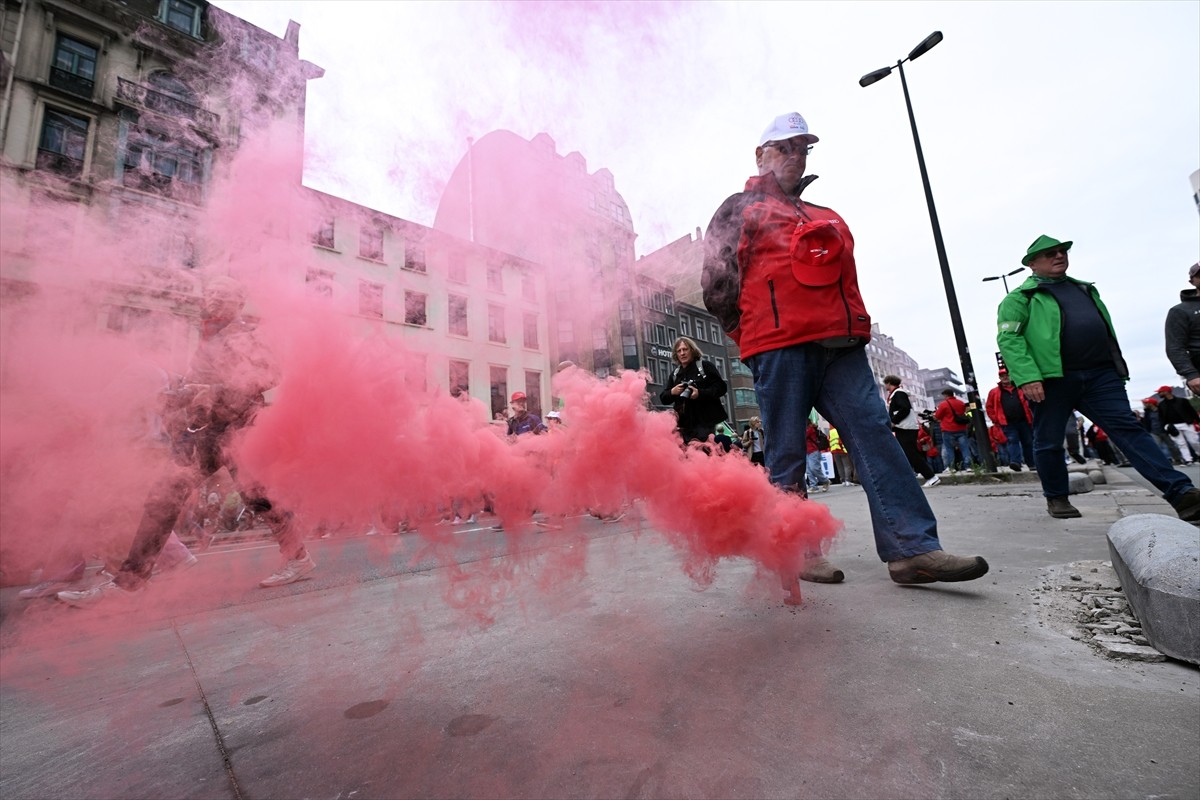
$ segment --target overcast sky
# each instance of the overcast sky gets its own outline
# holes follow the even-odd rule
[[[839,211],[855,233],[860,281],[871,316],[924,368],[949,366],[961,372],[898,74],[863,89],[858,77],[897,60],[935,29],[946,39],[905,69],[972,356],[984,389],[994,380],[995,308],[1004,293],[1000,283],[980,280],[1018,268],[1026,248],[1040,233],[1074,241],[1070,275],[1096,282],[1111,311],[1132,372],[1130,396],[1143,397],[1163,383],[1179,383],[1163,353],[1163,319],[1200,255],[1200,219],[1188,179],[1200,166],[1200,2],[779,2],[751,3],[556,2],[434,3],[337,0],[218,0],[215,4],[281,37],[290,18],[301,24],[301,56],[325,68],[325,77],[309,82],[305,184],[415,222],[431,226],[442,187],[466,149],[466,138],[505,128],[527,138],[544,131],[556,141],[561,155],[578,149],[592,171],[607,166],[633,217],[639,256],[707,225],[713,211],[751,175],[757,137],[775,115],[800,110],[821,140],[808,160],[808,170],[821,176],[804,197]]]

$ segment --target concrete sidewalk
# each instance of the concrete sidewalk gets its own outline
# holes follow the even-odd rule
[[[1171,512],[1169,506],[1118,471],[1106,468],[1110,482],[1074,499],[1083,519],[1051,520],[1036,484],[956,485],[929,489],[948,551],[987,556],[993,571],[980,581],[960,585],[895,586],[876,557],[862,489],[838,487],[815,497],[847,523],[832,557],[848,576],[845,585],[804,585],[804,606],[785,608],[778,584],[740,561],[721,565],[714,586],[699,592],[661,537],[627,517],[619,534],[546,551],[531,560],[502,559],[465,566],[468,571],[515,569],[518,576],[485,628],[445,602],[487,582],[452,584],[442,568],[175,615],[151,599],[139,609],[51,609],[5,617],[0,663],[0,798],[135,798],[694,797],[729,798],[1195,798],[1200,796],[1200,684],[1197,669],[1177,662],[1143,663],[1108,660],[1078,637],[1079,623],[1052,590],[1073,571],[1088,582],[1107,558],[1106,531],[1122,514]],[[587,576],[543,592],[536,582],[569,563],[586,548]]]

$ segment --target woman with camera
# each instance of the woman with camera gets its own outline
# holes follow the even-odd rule
[[[679,337],[673,345],[673,359],[676,363],[666,387],[660,394],[660,401],[665,405],[673,405],[678,419],[678,429],[685,445],[693,440],[704,441],[714,434],[716,425],[727,419],[727,413],[721,401],[727,391],[727,385],[713,363],[703,360],[703,355],[695,341],[687,337]]]

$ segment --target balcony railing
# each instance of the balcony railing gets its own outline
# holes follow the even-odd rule
[[[50,85],[81,97],[91,98],[94,90],[94,81],[57,67],[51,67],[49,79]]]
[[[75,159],[63,154],[49,150],[39,149],[36,158],[36,168],[57,174],[65,177],[76,178],[81,177],[83,170],[83,161]]]
[[[117,101],[143,108],[165,115],[190,119],[194,121],[201,127],[215,133],[220,125],[218,115],[173,96],[118,77]]]
[[[135,170],[126,170],[123,179],[123,185],[130,188],[199,206],[202,198],[202,187],[198,184],[189,183],[185,181],[156,173],[147,173]]]

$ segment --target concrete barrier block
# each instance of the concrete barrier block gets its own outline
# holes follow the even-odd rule
[[[1142,514],[1124,518],[1111,526],[1107,537],[1114,568],[1121,581],[1122,588],[1151,645],[1166,655],[1200,665],[1200,529],[1178,519],[1158,514]]]
[[[1106,477],[1103,471],[1099,469],[1091,469],[1086,473],[1094,485],[1101,485],[1107,483]]]
[[[1079,472],[1068,472],[1069,486],[1069,494],[1079,494],[1092,491],[1094,487],[1092,482],[1087,474]]]
[[[1080,464],[1072,462],[1067,465],[1068,473],[1087,473],[1092,467],[1087,464]]]

